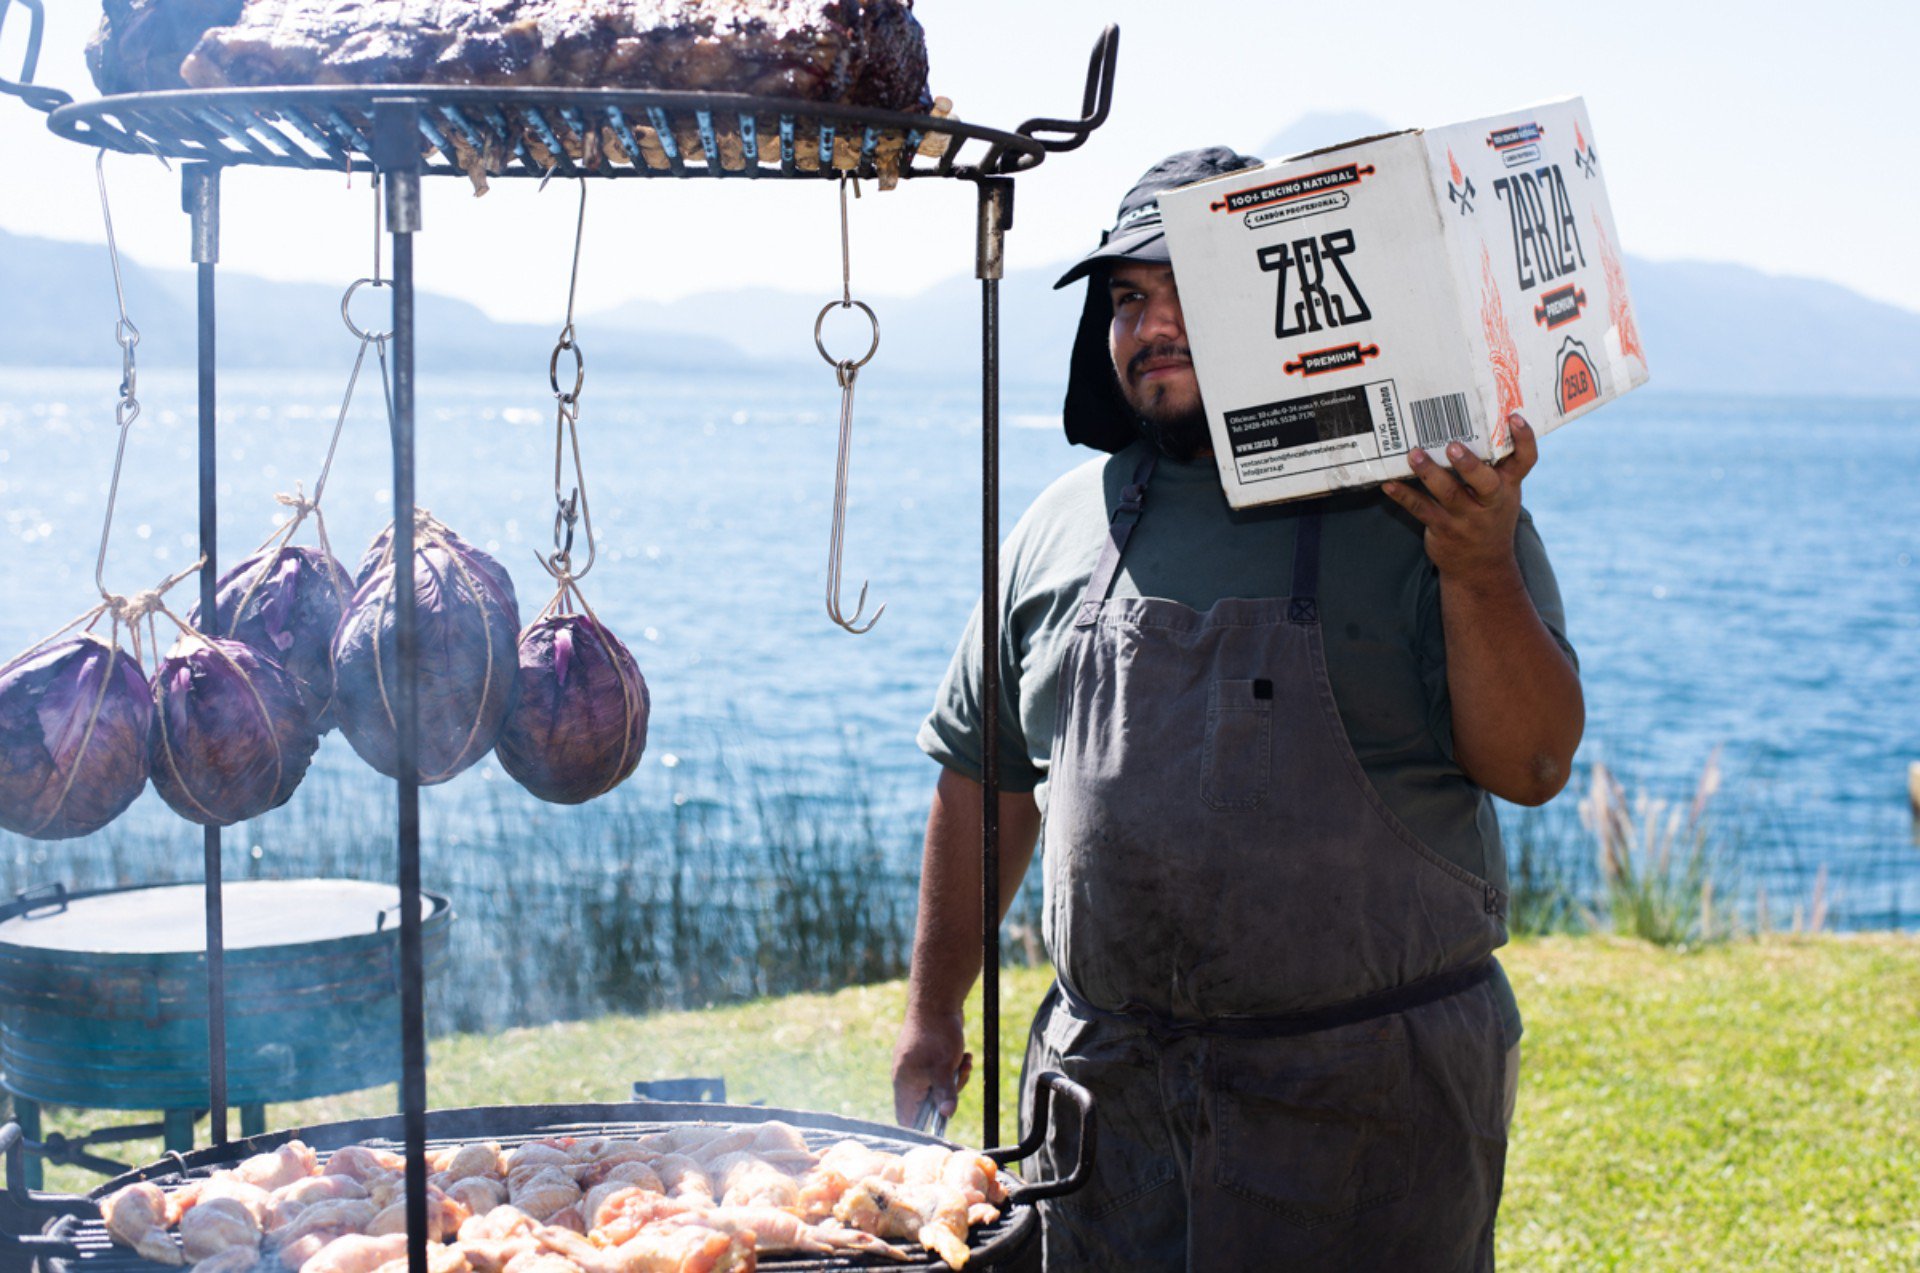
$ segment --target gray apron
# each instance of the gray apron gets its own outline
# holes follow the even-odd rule
[[[1026,1072],[1057,1068],[1093,1091],[1101,1120],[1093,1183],[1045,1207],[1047,1269],[1488,1270],[1504,1163],[1504,1041],[1497,1001],[1486,983],[1503,930],[1504,894],[1426,847],[1381,801],[1349,744],[1328,682],[1318,614],[1319,512],[1302,513],[1288,598],[1220,601],[1204,614],[1166,600],[1109,598],[1127,540],[1145,504],[1150,458],[1125,490],[1064,655],[1045,833],[1046,934],[1058,977],[1032,1026]],[[1065,1171],[1076,1151],[1059,1121],[1041,1157],[1048,1173]]]

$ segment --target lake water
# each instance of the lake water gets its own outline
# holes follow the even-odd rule
[[[1634,786],[1682,800],[1716,746],[1729,779],[1718,804],[1737,835],[1741,876],[1790,905],[1826,867],[1832,924],[1912,927],[1920,920],[1920,862],[1906,802],[1906,769],[1920,748],[1920,404],[1676,398],[1648,390],[1548,438],[1527,498],[1558,572],[1583,665],[1589,714],[1581,761],[1604,760]],[[639,778],[609,800],[648,806],[735,799],[710,762],[728,749],[753,753],[757,772],[828,801],[857,783],[896,873],[909,879],[933,768],[911,741],[978,589],[979,497],[977,390],[970,382],[918,384],[881,360],[860,385],[846,561],[849,600],[864,577],[887,612],[873,634],[854,638],[829,625],[822,606],[839,397],[830,372],[743,374],[734,380],[590,376],[581,424],[601,559],[584,586],[601,617],[631,642],[654,695],[650,742]],[[113,377],[101,372],[0,370],[1,647],[8,655],[86,608],[113,441]],[[543,375],[425,378],[419,394],[419,502],[510,567],[529,617],[547,598],[532,552],[551,546],[553,415]],[[346,378],[337,377],[228,374],[221,382],[220,535],[227,560],[262,540],[278,510],[272,495],[314,477]],[[129,593],[189,564],[195,554],[193,381],[187,375],[146,372],[106,569],[108,586]],[[335,549],[350,564],[390,515],[385,430],[363,385],[325,500]],[[1006,525],[1056,473],[1084,458],[1058,436],[1053,392],[1012,388],[1004,398],[1003,499]],[[563,846],[576,811],[542,809],[486,764],[427,794],[429,828],[452,844],[469,818],[525,815]],[[114,863],[167,854],[167,875],[193,875],[199,838],[148,794],[115,828]],[[0,859],[12,884],[108,870],[85,843],[40,845],[0,836]],[[334,733],[316,762],[334,790],[385,791]],[[1566,827],[1584,769],[1559,803]]]

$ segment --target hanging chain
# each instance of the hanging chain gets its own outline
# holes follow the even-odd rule
[[[836,474],[826,589],[826,610],[833,623],[856,636],[871,631],[885,610],[884,603],[864,625],[859,624],[867,601],[868,585],[864,580],[852,615],[846,616],[841,600],[845,532],[851,452],[854,395],[859,371],[873,358],[880,344],[880,326],[872,308],[852,296],[850,278],[850,238],[847,190],[851,182],[856,198],[859,194],[857,180],[844,175],[840,178],[839,201],[842,255],[843,297],[824,306],[815,320],[814,335],[816,347],[823,359],[834,368],[836,380],[842,390]],[[869,350],[859,359],[835,359],[826,349],[822,335],[825,318],[834,310],[860,309],[871,325],[872,335]]]
[[[96,156],[96,176],[119,312],[114,336],[122,351],[122,376],[115,411],[118,439],[96,564],[95,583],[101,596],[111,602],[112,596],[104,586],[104,568],[127,441],[131,426],[141,413],[136,394],[137,376],[135,350],[141,335],[127,314],[124,290],[104,173],[105,152],[103,148]]]
[[[556,401],[555,452],[553,479],[556,510],[554,525],[554,553],[540,560],[549,573],[563,584],[585,577],[597,558],[597,545],[592,527],[578,434],[579,400],[585,377],[584,358],[575,338],[574,316],[588,186],[584,179],[579,182],[580,197],[565,322],[549,362],[550,385]],[[575,570],[571,559],[576,525],[585,531],[588,555],[585,564]],[[576,373],[571,390],[561,388],[559,368],[563,353],[572,353]],[[565,457],[571,447],[574,481],[571,493],[562,494]]]

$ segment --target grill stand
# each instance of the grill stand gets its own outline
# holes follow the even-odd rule
[[[409,1272],[427,1273],[426,1065],[420,871],[414,496],[415,361],[413,239],[421,224],[420,176],[428,107],[471,98],[474,91],[427,90],[420,96],[372,95],[372,159],[384,189],[393,260],[393,466],[396,648],[397,852],[401,907],[400,976],[402,1044],[401,1111],[405,1150]],[[1013,136],[956,125],[940,129],[956,139],[934,170],[914,169],[910,153],[901,176],[936,175],[973,181],[978,195],[976,275],[982,285],[982,542],[983,806],[982,810],[983,1144],[999,1141],[1000,888],[999,883],[999,308],[1005,234],[1012,224],[1014,173],[1036,166],[1049,153],[1076,149],[1105,121],[1110,105],[1119,31],[1109,25],[1092,52],[1079,120],[1032,119]],[[333,158],[266,145],[244,126],[226,130],[240,148],[206,151],[204,141],[168,137],[174,154],[201,159],[189,146],[217,156],[183,171],[183,205],[192,218],[194,260],[198,268],[199,490],[203,616],[213,618],[217,559],[215,268],[218,260],[218,169],[224,162],[329,168]],[[20,82],[0,79],[0,90],[57,115],[52,126],[71,139],[124,151],[162,154],[148,122],[103,122],[100,111],[114,115],[114,102],[68,108],[68,95],[31,86],[41,20],[39,0],[21,0],[34,21]],[[227,1143],[223,920],[220,831],[205,832],[211,1132],[216,1149]],[[34,1197],[26,1184],[24,1127],[8,1123],[0,1132],[7,1161],[7,1208],[27,1212],[81,1201]],[[1081,1092],[1083,1162],[1046,1196],[1079,1187],[1092,1160],[1089,1107]],[[19,1237],[0,1244],[4,1250],[70,1255],[71,1244]],[[699,103],[727,95],[634,93],[634,102]],[[957,165],[959,147],[973,137],[990,143],[986,157],[970,168]],[[297,104],[308,92],[280,90],[277,94],[234,94],[235,100]],[[174,97],[191,110],[207,94],[135,95],[120,100],[130,105]],[[861,113],[817,104],[808,110],[824,122]],[[1036,1149],[1045,1126],[1037,1124],[1024,1144],[1004,1157],[1022,1157]],[[724,159],[709,145],[706,176],[725,176]],[[893,117],[888,112],[867,112],[869,139]],[[832,156],[830,123],[821,132],[823,155]],[[835,163],[824,162],[814,176],[834,176]],[[697,175],[686,165],[674,163],[673,176]],[[570,176],[576,168],[561,154],[558,167]],[[863,152],[858,170],[865,176],[871,159]],[[279,118],[271,105],[256,120]],[[519,175],[537,175],[524,161]]]

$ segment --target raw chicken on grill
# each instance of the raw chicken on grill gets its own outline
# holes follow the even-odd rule
[[[752,1127],[688,1124],[641,1139],[563,1138],[529,1142],[504,1153],[496,1143],[435,1148],[429,1155],[429,1273],[749,1273],[759,1251],[909,1258],[911,1253],[886,1239],[917,1240],[957,1269],[967,1261],[969,1225],[995,1221],[1007,1194],[995,1162],[977,1153],[928,1145],[899,1156],[848,1139],[818,1153],[787,1123],[771,1122]],[[355,1145],[335,1151],[323,1166],[305,1145],[293,1143],[167,1193],[150,1184],[132,1185],[102,1203],[113,1238],[162,1263],[197,1262],[194,1273],[246,1273],[257,1263],[289,1273],[405,1273],[404,1159],[387,1149]]]
[[[110,1235],[148,1260],[167,1265],[182,1265],[186,1260],[168,1229],[178,1218],[178,1213],[171,1207],[169,1197],[155,1185],[139,1182],[117,1192],[102,1202],[102,1217]]]

